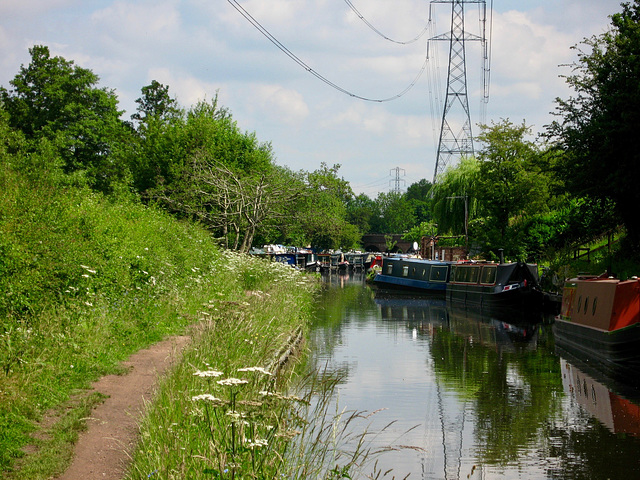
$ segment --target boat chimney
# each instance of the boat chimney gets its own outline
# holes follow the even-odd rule
[[[504,249],[500,248],[499,250],[499,254],[500,262],[502,265],[504,262]]]

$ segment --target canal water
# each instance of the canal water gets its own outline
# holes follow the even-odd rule
[[[341,379],[334,393],[337,411],[358,412],[357,421],[347,423],[353,439],[365,431],[366,446],[372,451],[368,465],[353,479],[381,474],[378,478],[451,479],[640,479],[640,395],[627,382],[613,381],[588,365],[555,350],[550,318],[525,319],[516,314],[502,318],[480,316],[479,312],[450,309],[442,298],[389,294],[366,284],[362,274],[325,276],[326,288],[319,302],[318,314],[311,333],[312,366],[338,375]]]

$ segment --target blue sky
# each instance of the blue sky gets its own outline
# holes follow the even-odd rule
[[[128,119],[142,88],[154,79],[166,85],[185,108],[217,94],[222,104],[229,108],[242,130],[255,131],[259,140],[272,143],[277,163],[295,170],[316,170],[322,162],[341,165],[340,173],[357,192],[373,196],[392,187],[391,169],[403,168],[402,186],[433,177],[441,112],[440,107],[431,108],[434,88],[429,88],[429,77],[444,90],[447,63],[445,45],[438,41],[438,56],[432,53],[428,68],[412,89],[394,102],[369,102],[353,98],[323,83],[280,51],[236,11],[228,0],[5,0],[0,3],[0,84],[7,87],[22,65],[29,62],[28,48],[36,44],[48,45],[54,55],[60,55],[100,75],[102,85],[115,90]],[[479,121],[487,123],[505,118],[542,130],[551,120],[555,97],[566,98],[570,93],[560,75],[570,73],[566,66],[577,58],[571,47],[587,37],[604,32],[611,22],[608,16],[621,10],[618,0],[493,0],[490,98],[483,115],[481,106],[480,51],[476,42],[467,47],[468,92],[474,135]],[[405,46],[387,41],[367,26],[343,0],[238,0],[239,4],[288,49],[312,69],[341,88],[360,96],[377,99],[393,97],[411,84],[424,63],[428,34]],[[359,12],[385,36],[401,41],[413,39],[428,23],[430,2],[423,0],[350,0]],[[449,30],[450,5],[433,5],[434,35]],[[466,21],[468,30],[478,31],[478,9],[468,5]]]

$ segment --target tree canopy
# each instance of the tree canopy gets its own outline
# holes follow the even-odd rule
[[[260,140],[255,132],[242,131],[228,108],[219,104],[217,95],[190,106],[181,106],[166,86],[155,80],[143,87],[129,121],[122,120],[115,92],[99,85],[98,75],[59,56],[52,56],[47,46],[30,48],[31,60],[11,81],[9,88],[0,87],[0,114],[2,122],[0,152],[21,152],[10,160],[36,178],[38,169],[64,176],[66,183],[87,186],[106,194],[136,194],[142,202],[158,204],[180,218],[199,221],[225,246],[247,252],[253,244],[280,243],[329,249],[358,247],[364,233],[402,234],[417,241],[421,235],[440,235],[464,238],[467,233],[474,254],[490,257],[501,247],[511,258],[538,258],[578,242],[586,242],[623,222],[634,245],[640,246],[640,218],[634,210],[639,197],[634,181],[640,171],[639,155],[632,145],[633,134],[640,119],[640,0],[624,4],[621,13],[614,15],[610,32],[585,40],[568,81],[576,96],[557,101],[558,120],[548,127],[547,141],[533,137],[527,123],[515,124],[507,119],[482,126],[478,139],[482,145],[475,158],[466,158],[439,177],[435,185],[423,178],[410,185],[405,192],[381,192],[374,198],[354,193],[349,183],[339,175],[340,165],[321,164],[316,170],[295,172],[277,164],[271,143]]]
[[[118,101],[114,91],[98,87],[99,77],[88,69],[82,68],[61,57],[52,57],[47,46],[35,46],[30,49],[31,61],[29,65],[20,67],[20,71],[11,81],[12,89],[0,88],[0,97],[5,109],[9,113],[11,126],[22,131],[28,140],[35,142],[45,139],[53,143],[63,160],[67,172],[83,172],[94,187],[107,191],[115,180],[121,179],[126,172],[116,153],[125,135],[125,127],[119,118]]]
[[[556,99],[558,119],[549,128],[549,135],[556,140],[563,153],[562,173],[570,192],[575,195],[613,201],[620,219],[626,227],[631,244],[637,249],[640,244],[640,217],[637,213],[637,205],[640,200],[640,191],[637,187],[637,179],[640,175],[640,153],[634,139],[640,124],[640,0],[622,4],[622,12],[615,14],[611,17],[611,28],[608,32],[584,40],[580,46],[575,46],[579,57],[566,81],[575,93],[567,99]]]

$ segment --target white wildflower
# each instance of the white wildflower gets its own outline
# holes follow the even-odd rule
[[[222,400],[210,394],[203,394],[195,396],[194,396],[190,399],[193,401],[206,401],[214,403],[218,403],[222,402]]]
[[[250,367],[240,368],[239,367],[238,372],[257,372],[262,373],[262,374],[271,376],[273,374],[262,367],[256,367],[258,366],[255,367]]]
[[[268,445],[268,441],[265,439],[261,439],[257,438],[252,441],[247,439],[245,439],[246,444],[248,448],[257,448],[264,447]]]
[[[248,381],[243,379],[239,379],[231,377],[232,378],[229,378],[217,381],[218,384],[224,386],[237,386],[250,383]]]
[[[193,374],[195,376],[204,377],[202,378],[209,377],[217,377],[223,375],[223,372],[218,371],[214,370],[208,370],[204,371],[198,371]]]
[[[262,390],[264,391],[260,391],[259,394],[263,396],[269,396],[280,397],[280,394],[274,392],[266,391]]]

